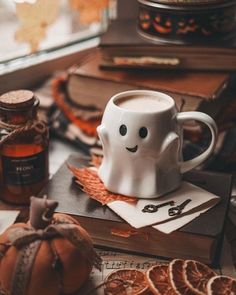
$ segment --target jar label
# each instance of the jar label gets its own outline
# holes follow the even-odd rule
[[[43,181],[45,179],[47,171],[46,170],[46,162],[47,158],[46,155],[47,151],[41,151],[43,152],[29,156],[20,157],[16,157],[2,156],[3,179],[6,184],[15,185],[24,185],[31,184]]]

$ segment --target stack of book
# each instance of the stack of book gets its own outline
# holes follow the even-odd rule
[[[65,79],[58,88],[60,99],[56,99],[57,108],[61,108],[63,116],[59,121],[64,125],[65,119],[70,122],[71,114],[68,110],[73,110],[74,119],[63,133],[69,139],[77,143],[86,139],[86,145],[90,147],[99,146],[99,141],[95,140],[96,134],[87,131],[92,129],[84,128],[90,124],[95,130],[94,117],[98,126],[102,116],[103,111],[110,97],[118,92],[135,89],[147,89],[159,91],[169,94],[173,97],[179,111],[201,111],[211,115],[218,123],[218,117],[222,118],[222,110],[232,103],[235,93],[234,78],[231,70],[236,68],[234,57],[229,50],[224,64],[221,58],[226,51],[209,51],[210,55],[215,54],[220,59],[217,65],[207,54],[205,69],[203,65],[203,60],[198,59],[197,52],[187,47],[182,56],[191,52],[192,62],[191,66],[177,66],[178,70],[164,71],[160,68],[171,68],[172,59],[161,61],[163,63],[157,67],[135,64],[137,60],[132,60],[132,66],[125,64],[118,64],[111,59],[121,52],[125,53],[144,52],[141,44],[136,44],[129,49],[123,44],[124,40],[132,39],[133,35],[125,36],[128,26],[122,29],[123,35],[118,40],[113,23],[108,32],[103,36],[100,47],[91,51],[74,66],[70,68]],[[83,193],[72,181],[72,177],[65,163],[40,195],[47,194],[49,198],[56,199],[60,202],[59,211],[75,216],[91,235],[96,245],[111,248],[172,258],[196,259],[211,264],[217,260],[222,239],[231,189],[231,177],[215,173],[197,172],[186,175],[186,179],[221,197],[221,203],[182,228],[168,235],[149,227],[143,228],[137,231],[132,228],[107,207],[103,207]],[[207,145],[207,135],[201,125],[190,122],[186,127],[188,140],[195,141],[201,146]],[[120,231],[133,232],[128,238],[115,234]],[[197,68],[198,64],[203,71],[181,70],[185,68]],[[147,47],[154,52],[159,48],[153,44]],[[115,49],[105,45],[116,40]],[[212,71],[216,69],[227,69],[227,71]],[[80,160],[80,164],[85,166],[87,162]],[[68,160],[76,164],[76,158]],[[192,149],[189,154],[200,151]],[[176,60],[181,60],[179,55]],[[205,56],[202,51],[201,57]],[[118,47],[117,41],[121,43]]]
[[[102,66],[116,68],[140,68],[163,69],[170,69],[175,70],[179,69],[196,70],[205,70],[210,71],[220,70],[235,71],[236,67],[236,38],[231,39],[220,43],[195,45],[185,44],[187,45],[181,44],[181,45],[162,42],[157,42],[153,43],[142,37],[138,34],[136,21],[132,19],[128,19],[124,20],[116,20],[112,22],[106,34],[102,37],[100,46],[103,58],[102,62]]]
[[[107,207],[90,198],[81,189],[73,180],[73,176],[69,170],[67,164],[83,167],[89,164],[88,159],[75,156],[71,156],[60,168],[40,194],[40,196],[47,195],[49,199],[53,199],[59,202],[58,212],[70,214],[88,231],[96,245],[104,248],[117,249],[125,251],[170,258],[196,259],[209,264],[218,264],[220,256],[220,248],[222,240],[231,190],[231,176],[223,174],[203,172],[199,171],[192,172],[185,175],[185,180],[191,182],[220,197],[221,199],[220,203],[181,228],[169,234],[166,234],[157,230],[150,226],[137,229],[132,227]]]
[[[179,111],[200,111],[208,114],[215,120],[221,133],[219,137],[218,152],[224,143],[225,134],[235,118],[230,107],[235,97],[236,90],[234,74],[231,70],[235,68],[235,50],[233,46],[210,47],[206,49],[182,45],[176,47],[157,44],[153,44],[139,37],[135,29],[135,19],[123,19],[112,22],[107,32],[102,36],[100,46],[89,51],[87,55],[82,54],[82,58],[78,59],[78,63],[68,70],[67,77],[59,88],[63,101],[64,106],[56,98],[56,107],[49,113],[49,117],[53,119],[52,129],[61,137],[65,137],[87,151],[94,147],[99,148],[99,141],[96,137],[96,128],[100,123],[105,106],[111,96],[119,92],[136,89],[147,89],[159,91],[166,93],[173,97]],[[191,56],[194,63],[190,65],[186,60],[185,66],[178,66],[178,70],[164,70],[169,67],[166,59],[163,64],[147,66],[135,62],[132,66],[126,64],[120,65],[113,62],[117,56],[123,58],[125,54],[131,56],[138,53],[140,58],[142,54],[146,55],[152,52],[158,54],[162,51],[169,54],[175,52],[187,57]],[[199,153],[207,146],[209,135],[201,123],[188,121],[185,125],[186,148],[184,150],[184,158],[186,159]],[[230,110],[230,114],[224,116],[222,110]],[[197,51],[204,58],[200,61]],[[224,65],[227,70],[221,71]],[[87,132],[92,130],[89,126],[91,124],[93,132]],[[71,113],[76,114],[73,119]],[[193,71],[192,68],[201,70]],[[236,104],[232,104],[235,110]]]
[[[67,91],[69,98],[73,103],[84,106],[89,106],[103,110],[110,97],[115,94],[122,91],[137,89],[149,89],[164,92],[170,95],[174,98],[178,108],[182,108],[181,111],[198,110],[203,102],[209,102],[213,106],[213,102],[217,102],[230,82],[231,76],[228,72],[185,72],[156,71],[150,70],[114,70],[108,69],[104,70],[100,66],[102,62],[102,57],[99,49],[95,49],[93,53],[88,56],[85,62],[72,67],[69,71],[67,83]],[[226,96],[219,103],[226,103]]]
[[[94,52],[89,54],[88,57],[69,70],[65,87],[67,96],[67,102],[79,108],[86,108],[96,112],[100,111],[102,113],[110,97],[119,92],[136,89],[147,89],[159,91],[166,93],[173,97],[176,103],[177,107],[180,111],[200,111],[206,113],[212,117],[217,121],[222,111],[234,98],[235,91],[233,75],[228,72],[215,72],[199,71],[195,72],[191,71],[167,71],[145,70],[105,69],[101,68],[102,58],[101,53],[99,49],[94,49]],[[187,122],[185,125],[185,138],[195,142],[205,137],[204,126],[196,122]]]

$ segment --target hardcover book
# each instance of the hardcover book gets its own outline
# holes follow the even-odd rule
[[[184,69],[205,70],[229,70],[234,71],[236,68],[236,39],[232,38],[227,41],[221,42],[215,42],[211,44],[193,45],[188,44],[184,45],[174,44],[169,44],[161,41],[151,42],[139,35],[137,31],[137,24],[135,20],[131,19],[123,20],[116,20],[111,23],[107,31],[101,38],[100,46],[102,53],[103,59],[102,63],[104,67],[129,68],[135,68],[139,67],[144,68]]]
[[[231,176],[222,174],[206,172],[196,171],[186,174],[184,178],[188,181],[209,191],[221,198],[220,203],[208,211],[173,233],[169,234],[165,234],[151,227],[145,227],[138,229],[133,228],[125,222],[111,210],[107,206],[103,206],[93,199],[89,198],[73,180],[73,176],[69,170],[66,163],[64,163],[40,194],[40,196],[47,194],[48,198],[57,200],[59,203],[58,212],[69,214],[76,218],[85,229],[90,233],[95,245],[105,248],[115,249],[148,255],[152,255],[171,258],[195,259],[210,264],[216,264],[220,256],[220,249],[231,191]],[[71,156],[67,161],[68,164],[79,166],[88,166],[88,159]]]
[[[214,73],[210,72],[166,72],[149,71],[105,70],[100,69],[101,57],[99,50],[93,50],[95,51],[77,65],[71,68],[69,71],[66,87],[69,99],[75,104],[87,107],[94,107],[103,110],[111,96],[119,92],[137,89],[147,89],[164,92],[168,94],[174,98],[178,108],[184,111],[190,111],[199,110],[199,106],[203,103],[205,109],[209,103],[208,111],[215,111],[214,105],[219,109],[223,104],[227,102],[227,95],[224,95],[224,99],[220,101],[220,105],[218,99],[227,87],[231,80],[231,74],[223,72]]]

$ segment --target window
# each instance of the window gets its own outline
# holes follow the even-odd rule
[[[30,57],[34,58],[42,55],[46,58],[45,54],[53,52],[59,49],[62,49],[82,41],[87,40],[99,35],[107,26],[109,14],[109,5],[115,1],[103,0],[24,0],[0,0],[0,38],[1,42],[0,51],[0,73],[4,73],[12,64],[20,64]]]

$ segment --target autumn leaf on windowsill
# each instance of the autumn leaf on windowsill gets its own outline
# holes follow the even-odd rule
[[[90,24],[94,22],[100,22],[102,18],[102,11],[107,8],[109,4],[109,0],[69,0],[70,5],[72,9],[79,12],[79,22],[82,24]]]
[[[59,9],[60,5],[60,1],[37,0],[34,2],[22,2],[16,3],[16,13],[20,23],[20,28],[16,31],[15,36],[16,41],[20,43],[28,43],[30,47],[32,53],[36,52],[39,48],[40,42],[46,38],[46,31],[48,26],[54,22],[58,14]]]

